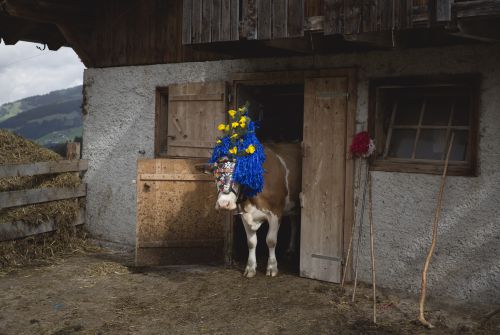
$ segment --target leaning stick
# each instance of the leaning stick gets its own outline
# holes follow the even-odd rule
[[[431,246],[428,252],[422,273],[421,289],[419,301],[419,316],[418,318],[421,323],[429,328],[435,328],[432,324],[425,319],[424,312],[424,308],[426,292],[427,272],[436,244],[438,223],[439,221],[443,196],[446,176],[449,160],[454,138],[454,132],[452,134],[446,157],[443,173],[441,179],[440,187],[438,195],[437,203],[434,220],[433,226],[432,237],[432,241]]]
[[[347,270],[349,263],[351,251],[352,249],[353,237],[355,230],[356,222],[356,218],[354,217],[353,223],[351,228],[351,232],[348,246],[347,250],[346,259],[344,265],[343,273],[341,283],[341,287],[343,288],[344,286]],[[359,161],[357,172],[356,180],[359,186],[360,182],[361,170],[361,161]],[[355,204],[357,204],[357,201],[359,196],[357,195],[355,200]]]
[[[359,224],[358,233],[358,237],[356,249],[356,253],[354,267],[354,282],[352,296],[352,301],[354,304],[356,295],[357,285],[358,271],[358,267],[360,248],[362,236],[362,232],[364,217],[364,210],[366,194],[367,186],[368,181],[370,172],[368,161],[366,164],[366,172],[365,181],[363,189],[363,194],[361,206],[361,210]]]
[[[371,261],[372,269],[371,267],[372,276],[372,280],[373,302],[373,321],[376,325],[376,281],[375,266],[374,243],[374,231],[372,211],[372,181],[371,174],[369,174],[368,177],[369,198],[368,199],[369,208],[368,209],[370,229],[371,254]]]

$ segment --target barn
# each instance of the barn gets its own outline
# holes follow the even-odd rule
[[[73,48],[87,68],[84,75],[84,128],[83,157],[90,162],[87,174],[87,226],[95,238],[116,246],[135,248],[137,264],[156,265],[238,261],[242,239],[237,217],[213,210],[215,192],[212,180],[196,171],[195,164],[208,160],[217,135],[216,125],[226,120],[226,110],[250,102],[252,117],[260,122],[259,135],[263,141],[302,143],[302,181],[300,246],[297,274],[303,277],[338,283],[342,277],[351,235],[359,248],[359,280],[371,281],[369,240],[365,207],[364,187],[368,172],[372,179],[378,286],[413,293],[419,290],[420,274],[431,238],[431,227],[439,184],[450,139],[454,135],[439,231],[439,240],[429,277],[432,295],[458,302],[496,303],[500,294],[500,176],[499,172],[500,122],[500,1],[406,0],[337,1],[333,0],[115,0],[109,1],[5,0],[0,10],[0,36],[7,45],[22,40],[41,42],[53,50],[65,45]],[[355,133],[368,129],[376,144],[376,155],[369,161],[349,156],[349,146]],[[352,279],[353,267],[348,266],[346,276]]]

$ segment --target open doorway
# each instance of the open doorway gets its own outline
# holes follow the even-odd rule
[[[302,143],[304,108],[304,83],[263,85],[251,83],[253,84],[237,84],[236,89],[236,106],[242,106],[249,103],[249,115],[255,122],[257,126],[257,136],[262,143]],[[291,237],[291,224],[288,216],[282,219],[279,231],[276,252],[280,271],[299,274],[300,226],[300,215],[298,215],[295,253],[287,253]],[[246,264],[248,253],[245,231],[240,216],[235,216],[233,223],[233,260],[238,264]],[[265,241],[268,229],[268,225],[266,221],[257,232],[258,241],[256,253],[259,267],[267,265],[268,249]]]

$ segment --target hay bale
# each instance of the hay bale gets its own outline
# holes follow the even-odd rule
[[[0,243],[0,266],[17,265],[29,263],[31,259],[53,255],[55,251],[63,250],[75,244],[80,244],[76,239],[82,238],[75,235],[75,230],[72,224],[77,216],[80,209],[84,204],[83,200],[68,199],[56,201],[11,208],[0,210],[0,224],[21,221],[25,223],[36,225],[46,222],[50,218],[55,220],[57,231],[52,234],[46,234],[17,241],[6,242]],[[0,129],[0,164],[25,164],[48,161],[56,161],[64,159],[60,155],[33,142],[16,135],[6,130]],[[35,176],[0,178],[0,192],[37,188],[66,187],[77,187],[82,183],[77,172]]]

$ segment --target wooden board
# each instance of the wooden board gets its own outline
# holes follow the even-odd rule
[[[304,277],[340,283],[341,278],[346,230],[350,230],[352,218],[352,163],[348,157],[347,152],[354,128],[354,110],[350,98],[355,99],[352,83],[355,79],[348,73],[333,77],[305,79],[304,111],[304,133],[303,143],[304,147],[302,189],[300,273]]]
[[[195,170],[194,164],[206,162],[206,159],[148,159],[138,161],[137,170],[137,214],[136,237],[136,265],[140,266],[182,264],[194,264],[214,262],[222,262],[224,258],[224,248],[226,229],[226,217],[225,212],[218,212],[214,209],[217,194],[213,180]]]
[[[51,188],[31,189],[15,191],[0,192],[0,209],[27,205],[67,199],[73,198],[84,197],[86,194],[86,183],[74,188]]]
[[[86,171],[88,168],[88,160],[63,160],[61,161],[53,161],[32,163],[26,164],[0,165],[0,178],[24,176],[33,176],[38,175],[59,173],[68,172],[73,172]]]
[[[223,82],[211,82],[207,83],[199,83],[177,84],[169,86],[168,92],[167,131],[167,155],[170,157],[210,157],[213,146],[219,133],[217,129],[217,125],[226,121],[226,84]]]

